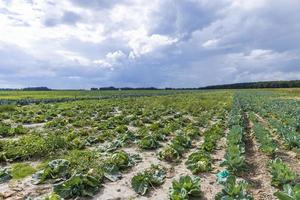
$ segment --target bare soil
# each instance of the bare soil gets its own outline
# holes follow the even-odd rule
[[[245,162],[247,166],[246,172],[242,175],[244,179],[248,181],[251,185],[250,192],[252,193],[255,200],[272,200],[276,198],[272,195],[276,190],[271,185],[271,176],[267,169],[267,165],[269,158],[265,155],[259,151],[257,142],[254,137],[252,129],[253,125],[248,119],[247,113],[244,116],[248,122],[247,131],[245,140],[245,144],[246,158]]]
[[[106,181],[100,191],[93,199],[110,200],[119,200],[136,199],[140,200],[149,199],[156,199],[165,200],[169,199],[168,192],[173,180],[178,178],[183,175],[192,175],[192,173],[186,168],[185,163],[188,153],[184,154],[182,159],[180,163],[169,163],[158,159],[157,154],[159,150],[153,151],[149,151],[141,150],[135,147],[129,147],[125,148],[121,148],[126,152],[132,154],[138,154],[144,159],[139,163],[135,166],[126,172],[121,173],[123,176],[121,180],[113,182]],[[132,177],[138,173],[143,171],[151,166],[151,164],[159,164],[167,169],[167,176],[163,185],[157,188],[153,188],[146,196],[142,196],[136,193],[131,187],[131,181]],[[193,148],[189,152],[195,149],[201,145],[203,141],[201,137],[193,142]]]
[[[35,197],[51,192],[52,188],[52,186],[48,184],[36,185],[31,184],[32,178],[28,177],[20,181],[13,180],[7,183],[1,184],[0,200],[4,199],[9,200],[21,200],[25,199],[30,196],[31,197]]]
[[[169,163],[158,159],[157,154],[159,150],[153,151],[149,151],[141,150],[136,147],[121,148],[128,153],[135,154],[139,154],[144,160],[126,172],[122,172],[123,176],[121,180],[114,182],[105,181],[100,191],[93,199],[110,200],[124,200],[130,199],[143,200],[147,199],[160,200],[169,200],[169,189],[172,185],[172,181],[176,179],[177,180],[180,176],[187,175],[193,176],[190,170],[188,170],[185,164],[189,154],[196,150],[203,142],[203,138],[199,137],[193,141],[193,147],[186,152],[179,163]],[[163,185],[159,187],[151,189],[146,196],[142,196],[135,193],[131,186],[131,181],[132,177],[138,173],[143,171],[151,166],[151,164],[159,164],[167,169],[167,176]],[[221,186],[216,181],[216,173],[224,169],[220,165],[224,156],[226,147],[226,137],[223,137],[218,143],[217,147],[215,151],[212,156],[214,169],[212,172],[202,173],[199,175],[201,179],[201,189],[203,192],[203,197],[200,199],[209,200],[213,200],[216,194],[221,190]],[[201,129],[201,133],[205,131],[205,129]],[[228,131],[227,129],[226,135]]]

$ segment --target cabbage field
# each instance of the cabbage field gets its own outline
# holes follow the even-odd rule
[[[250,90],[231,90],[171,91],[164,90],[146,91],[0,91],[0,199],[56,200],[63,199],[86,199],[119,200],[143,199],[164,200],[212,199],[221,200],[300,200],[300,89],[252,89]]]

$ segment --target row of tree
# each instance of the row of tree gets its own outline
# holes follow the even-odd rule
[[[1,91],[13,91],[17,90],[24,91],[50,91],[51,89],[47,87],[27,87],[25,88],[18,89],[6,88],[0,88]]]
[[[230,84],[218,85],[208,86],[200,88],[201,89],[242,89],[261,88],[295,88],[300,87],[300,80],[294,80],[290,81],[274,81],[256,82],[240,83]]]
[[[127,87],[123,87],[117,88],[119,87],[114,87],[110,86],[112,87],[104,87],[96,88],[92,88],[90,89],[94,91],[97,90],[161,90],[161,89],[153,87],[143,87],[135,88]]]
[[[237,83],[231,84],[215,85],[203,87],[193,88],[175,88],[169,87],[165,88],[145,87],[134,88],[128,87],[120,87],[122,88],[114,87],[109,87],[91,88],[91,90],[191,90],[212,89],[241,89],[262,88],[293,88],[300,87],[300,80],[293,80],[291,81],[273,81],[255,82]]]

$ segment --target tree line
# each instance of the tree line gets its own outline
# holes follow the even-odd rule
[[[300,87],[300,80],[292,80],[290,81],[273,81],[255,82],[238,83],[230,84],[216,85],[203,87],[199,89],[238,89],[265,88],[295,88]]]

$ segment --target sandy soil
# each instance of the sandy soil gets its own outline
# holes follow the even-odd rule
[[[52,190],[52,186],[48,184],[36,185],[31,184],[32,178],[28,177],[24,179],[19,181],[15,181],[13,180],[7,183],[1,184],[0,200],[4,199],[11,200],[21,200],[25,199],[30,196],[36,197],[49,192]]]
[[[289,96],[285,97],[280,97],[277,99],[282,99],[295,100],[300,100],[300,97],[298,96]]]
[[[47,123],[34,123],[32,124],[23,124],[23,127],[28,128],[33,128],[42,127]]]
[[[143,159],[143,161],[139,163],[127,172],[122,172],[123,176],[122,179],[116,182],[111,182],[107,181],[103,184],[103,188],[101,190],[93,199],[110,200],[118,200],[137,199],[141,200],[148,199],[158,199],[165,200],[169,199],[168,191],[171,186],[173,179],[178,178],[182,175],[192,175],[190,171],[186,168],[185,163],[188,153],[184,154],[183,158],[182,158],[180,163],[170,163],[163,161],[159,160],[156,154],[159,150],[154,151],[150,151],[140,150],[135,147],[130,147],[121,149],[131,154],[139,154]],[[167,177],[163,185],[149,192],[146,196],[142,196],[135,193],[131,186],[131,181],[132,177],[138,173],[143,171],[151,166],[151,164],[159,164],[163,166],[167,169]],[[204,141],[198,140],[193,142],[193,148],[189,152],[196,149]]]
[[[222,190],[222,186],[216,182],[216,174],[221,171],[225,169],[225,167],[221,167],[220,164],[222,163],[226,150],[226,139],[228,132],[228,130],[225,131],[225,136],[221,138],[217,145],[216,149],[213,153],[212,157],[213,163],[213,168],[212,172],[202,173],[200,175],[202,181],[201,184],[201,189],[203,192],[203,199],[208,200],[213,200],[216,194]]]
[[[246,113],[244,116],[248,121],[247,131],[245,144],[246,144],[245,148],[246,152],[246,158],[245,162],[248,167],[247,172],[243,174],[243,178],[245,178],[251,185],[250,192],[252,193],[255,200],[272,200],[276,198],[272,194],[277,190],[271,186],[271,176],[267,169],[267,165],[269,158],[265,155],[259,151],[257,142],[254,137],[252,129],[253,125],[248,119]]]
[[[29,196],[33,196],[35,197],[46,193],[51,191],[52,189],[51,185],[49,184],[33,185],[32,182],[33,178],[30,176],[27,177],[21,180],[11,180],[8,182],[1,184],[0,185],[0,200],[5,199],[9,199],[13,200],[20,199],[24,199]],[[38,161],[31,161],[30,164],[32,167],[36,167],[42,162]]]
[[[163,161],[159,160],[156,154],[160,150],[149,151],[141,150],[135,147],[121,148],[128,153],[135,154],[139,154],[143,159],[143,161],[127,171],[123,172],[123,176],[121,180],[114,182],[105,181],[100,191],[93,199],[110,200],[121,200],[130,199],[143,200],[147,199],[160,200],[169,200],[169,188],[171,187],[173,179],[179,179],[180,176],[187,175],[193,175],[186,167],[185,163],[187,159],[189,154],[196,150],[203,142],[203,138],[199,137],[193,141],[193,147],[186,152],[183,156],[180,163],[170,163]],[[131,187],[131,181],[132,177],[138,173],[143,171],[151,166],[151,164],[159,164],[163,166],[167,169],[167,176],[163,185],[159,187],[151,189],[146,196],[142,196],[135,193]],[[226,137],[223,137],[218,143],[217,147],[215,151],[212,156],[214,169],[212,172],[207,173],[203,173],[199,175],[201,179],[201,189],[203,192],[203,199],[208,200],[213,200],[215,195],[221,190],[221,186],[216,182],[216,178],[215,174],[221,170],[220,164],[224,156],[226,147]],[[205,129],[201,129],[201,132],[206,130]]]

